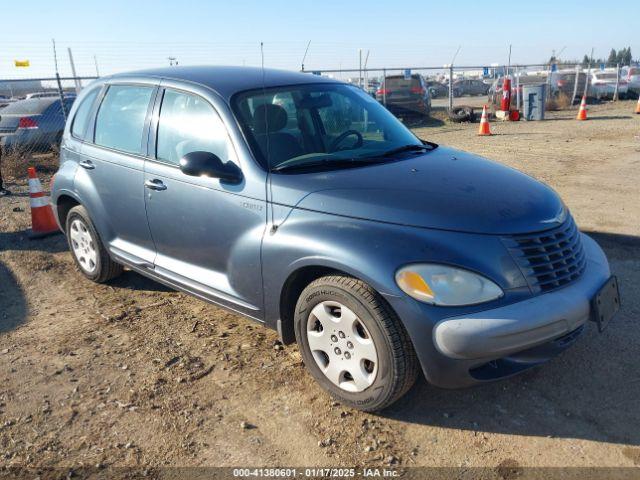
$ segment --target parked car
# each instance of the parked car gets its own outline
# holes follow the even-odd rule
[[[490,86],[485,83],[481,80],[473,79],[458,79],[453,82],[452,87],[454,96],[458,97],[466,95],[487,95],[489,90]]]
[[[14,103],[16,100],[10,97],[4,95],[0,95],[0,109],[1,109],[12,103]]]
[[[422,76],[418,74],[412,74],[409,79],[402,75],[393,75],[385,77],[379,89],[376,93],[376,99],[380,102],[385,104],[386,108],[396,115],[416,114],[428,116],[431,110],[431,99],[427,85]]]
[[[55,92],[51,91],[53,92],[36,92],[30,93],[25,95],[24,99],[41,98],[52,98],[54,97],[59,98],[59,92]]]
[[[551,94],[558,95],[562,94],[572,99],[575,90],[575,97],[579,98],[583,96],[586,82],[586,73],[582,71],[577,73],[578,79],[578,83],[576,87],[576,73],[575,69],[570,71],[563,71],[553,72],[550,79],[551,85]]]
[[[640,67],[624,67],[621,71],[621,76],[627,83],[628,87],[628,91],[632,92],[636,94],[640,94]]]
[[[619,98],[625,98],[628,90],[628,84],[626,80],[622,78],[618,80],[616,72],[592,72],[591,80],[587,96],[598,99],[602,99],[613,98],[616,87],[616,83],[618,83],[618,94]]]
[[[0,111],[0,146],[3,152],[24,151],[47,151],[59,145],[65,125],[65,121],[59,98],[51,98],[47,97],[21,100],[9,104]],[[69,97],[64,99],[66,112],[70,110],[75,97]]]
[[[430,98],[448,97],[448,86],[435,80],[430,80],[425,82],[429,92]]]
[[[576,342],[592,318],[603,329],[619,306],[618,288],[603,251],[591,238],[579,232],[566,206],[551,188],[515,170],[471,154],[422,141],[362,89],[327,78],[270,69],[204,66],[167,68],[101,78],[80,94],[65,128],[59,169],[52,183],[51,204],[80,272],[94,282],[105,282],[119,275],[125,267],[276,329],[283,344],[297,342],[306,367],[319,384],[346,405],[369,411],[382,409],[410,389],[420,368],[431,383],[443,387],[461,387],[503,378],[542,364]],[[283,102],[297,114],[288,117]]]
[[[380,87],[380,83],[376,80],[369,79],[367,88],[366,90],[368,94],[375,98],[376,97],[376,93]]]

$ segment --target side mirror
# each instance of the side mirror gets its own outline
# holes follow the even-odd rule
[[[220,179],[222,181],[235,184],[242,182],[242,174],[240,169],[232,162],[223,163],[221,159],[213,153],[201,151],[196,151],[185,154],[179,161],[180,169],[185,175],[194,176],[202,176]]]

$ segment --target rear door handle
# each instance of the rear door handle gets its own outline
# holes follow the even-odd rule
[[[80,166],[86,169],[90,170],[95,168],[95,165],[89,160],[81,160],[79,163]]]
[[[152,179],[154,180],[146,180],[144,184],[145,187],[149,189],[158,191],[162,191],[167,189],[167,187],[161,180],[157,179]]]

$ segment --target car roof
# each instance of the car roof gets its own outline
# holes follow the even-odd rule
[[[44,112],[48,107],[55,103],[60,103],[59,97],[35,97],[37,98],[32,98],[20,100],[13,102],[3,109],[3,114],[13,113],[20,114],[36,114]]]
[[[384,78],[393,79],[399,78],[403,79],[406,79],[406,76],[402,74],[397,74],[395,75],[388,75]],[[412,78],[420,78],[422,74],[414,73],[409,76]]]
[[[118,74],[106,77],[106,81],[113,79],[125,79],[129,77],[144,77],[176,80],[200,84],[210,88],[226,99],[230,99],[234,94],[243,91],[261,88],[266,88],[297,84],[328,83],[342,83],[335,80],[307,73],[267,68],[232,66],[173,66]]]

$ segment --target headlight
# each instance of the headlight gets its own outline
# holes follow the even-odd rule
[[[400,269],[396,274],[395,278],[399,287],[410,296],[422,302],[444,306],[456,306],[477,304],[500,298],[503,294],[501,288],[487,278],[463,269],[437,264],[411,264]]]

